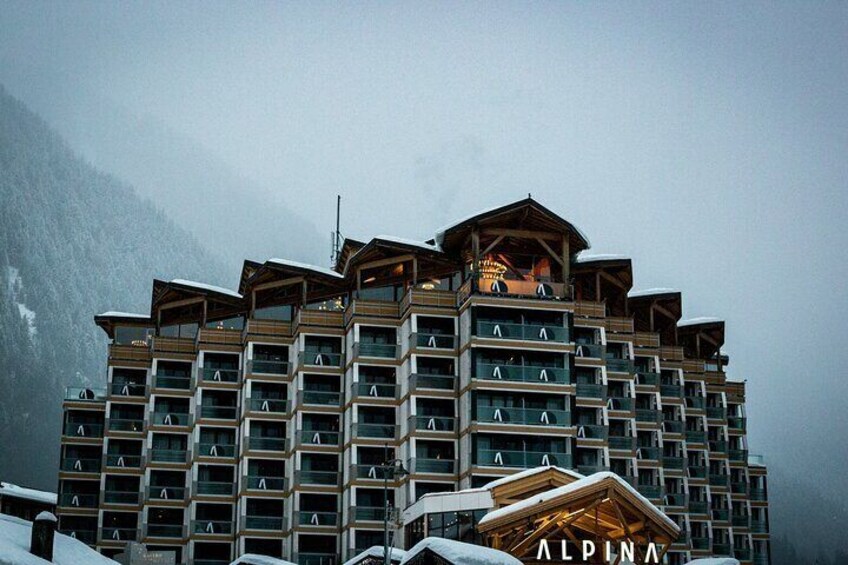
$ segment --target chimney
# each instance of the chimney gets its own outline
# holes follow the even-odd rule
[[[31,542],[30,553],[49,562],[53,562],[53,554],[54,536],[57,526],[57,519],[54,514],[44,511],[37,516],[33,522],[31,533]]]

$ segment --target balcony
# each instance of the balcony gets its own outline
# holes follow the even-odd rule
[[[236,384],[240,382],[241,378],[241,371],[237,369],[230,369],[207,367],[198,367],[199,380],[204,383],[213,383]]]
[[[636,421],[643,423],[651,423],[660,424],[662,420],[662,412],[656,409],[652,409],[636,408]]]
[[[736,546],[733,550],[733,557],[742,562],[749,561],[751,560],[751,552],[750,548],[736,548]]]
[[[515,382],[570,384],[570,373],[568,369],[563,368],[527,365],[503,365],[484,363],[477,363],[474,374],[475,379]]]
[[[252,515],[248,514],[243,516],[241,522],[247,530],[275,531],[282,531],[284,521],[282,516]]]
[[[722,474],[712,474],[712,472],[709,476],[709,483],[711,487],[722,487],[727,488],[729,485],[729,476]]]
[[[194,453],[198,457],[207,457],[225,459],[232,459],[236,457],[236,444],[225,444],[215,443],[199,442],[197,451]]]
[[[749,491],[749,499],[753,501],[762,502],[767,500],[767,494],[765,489],[752,487]]]
[[[728,423],[728,427],[733,430],[745,431],[746,427],[746,418],[738,416],[727,416]]]
[[[731,523],[734,528],[739,528],[748,529],[751,521],[749,516],[741,515],[731,515]]]
[[[390,383],[378,383],[354,382],[351,386],[351,397],[354,399],[375,399],[394,400],[399,397],[399,388],[396,384]]]
[[[100,529],[99,535],[100,539],[106,542],[138,541],[140,531],[136,528],[104,527]]]
[[[156,523],[149,523],[144,526],[145,537],[170,538],[182,539],[187,537],[187,532],[185,527],[182,523],[178,524]]]
[[[606,348],[603,344],[587,343],[577,343],[575,350],[575,356],[578,358],[584,358],[603,359],[606,355]]]
[[[192,491],[193,495],[220,496],[233,496],[235,492],[235,482],[217,481],[212,481],[200,480],[193,483]]]
[[[156,388],[170,390],[182,390],[189,391],[192,387],[192,379],[186,376],[186,377],[166,375],[156,375],[153,377],[154,387]]]
[[[611,411],[620,411],[629,412],[633,409],[634,403],[634,399],[629,397],[610,397],[608,401],[608,409]]]
[[[705,466],[699,465],[695,465],[691,464],[686,468],[687,476],[691,479],[707,479],[707,470]]]
[[[388,514],[388,519],[391,524],[398,519],[399,514],[397,509],[393,508],[376,507],[356,506],[351,506],[349,509],[349,516],[356,521],[370,521],[382,523]]]
[[[299,359],[300,364],[307,366],[320,367],[328,367],[337,368],[342,366],[343,358],[342,353],[330,352],[326,352],[310,348],[306,348],[305,350],[300,352]]]
[[[476,465],[492,467],[527,468],[551,465],[569,468],[572,466],[572,455],[568,453],[559,453],[503,450],[477,449],[474,460]]]
[[[743,449],[732,449],[728,450],[729,461],[736,462],[747,462],[748,451]]]
[[[101,462],[101,458],[77,458],[67,457],[62,459],[60,467],[62,471],[74,473],[100,473]]]
[[[706,406],[706,412],[707,418],[717,420],[724,420],[727,416],[727,409],[723,407],[713,406]]]
[[[337,446],[341,445],[342,436],[341,432],[328,430],[299,430],[297,433],[298,445],[303,446]]]
[[[106,401],[106,389],[96,388],[98,389],[74,387],[67,387],[65,390],[64,400],[76,402],[95,403],[101,403]]]
[[[571,426],[570,411],[555,409],[544,409],[490,406],[477,406],[476,408],[476,421],[480,423],[493,424],[541,426],[567,427]]]
[[[576,436],[578,439],[605,440],[608,436],[608,427],[604,425],[594,424],[578,424],[576,426]]]
[[[750,523],[750,531],[753,533],[768,533],[768,525],[766,521],[762,520],[754,520],[752,519]]]
[[[154,411],[150,416],[150,420],[151,424],[156,426],[177,427],[191,427],[193,418],[191,414],[187,412],[158,412]]]
[[[637,449],[637,458],[643,460],[659,461],[661,456],[662,452],[661,448],[657,446],[639,446]]]
[[[645,497],[652,500],[659,500],[663,498],[663,492],[664,488],[660,485],[640,484],[637,487],[638,492]]]
[[[300,553],[294,553],[292,557],[294,562],[298,563],[300,565],[339,565],[339,560],[335,553],[298,552]]]
[[[453,475],[456,471],[457,462],[453,459],[440,459],[415,457],[409,460],[408,463],[410,473],[433,474],[444,474]]]
[[[680,385],[662,384],[660,387],[660,392],[662,397],[675,398],[682,398],[683,389]]]
[[[60,507],[84,508],[97,509],[99,498],[98,494],[64,492],[59,495],[58,499]]]
[[[280,416],[290,413],[291,405],[290,401],[283,399],[275,399],[259,397],[251,397],[248,401],[248,408],[250,412],[278,415]]]
[[[63,435],[68,437],[85,438],[103,438],[103,424],[69,422],[65,422],[63,429]]]
[[[732,481],[731,484],[731,492],[735,494],[747,494],[748,487],[748,483],[743,481]]]
[[[143,433],[145,429],[144,420],[140,419],[107,418],[107,427],[110,432],[137,433]]]
[[[606,394],[606,386],[600,384],[590,383],[577,383],[576,388],[576,393],[577,397],[597,399],[603,399]]]
[[[374,343],[366,342],[355,342],[353,349],[353,354],[354,358],[358,358],[391,359],[397,359],[399,355],[400,347],[395,344]]]
[[[351,428],[352,437],[359,439],[370,439],[393,440],[397,439],[398,431],[397,425],[393,424],[352,423]]]
[[[704,515],[708,514],[708,505],[707,501],[695,500],[689,500],[688,505],[689,513],[694,514],[700,515]]]
[[[706,432],[702,430],[687,430],[685,436],[686,441],[689,443],[702,444],[706,444]]]
[[[337,527],[339,520],[339,512],[317,511],[302,510],[294,512],[294,520],[295,524],[302,526],[331,527]]]
[[[300,485],[308,485],[327,486],[331,485],[335,486],[339,484],[340,473],[336,471],[322,471],[302,470],[295,472],[295,484]]]
[[[452,416],[441,416],[411,415],[408,421],[410,432],[415,431],[429,432],[433,433],[438,432],[444,432],[453,433],[456,429],[456,418]]]
[[[609,448],[612,450],[620,450],[631,451],[636,448],[636,438],[634,437],[611,436],[609,439]]]
[[[687,507],[688,495],[684,493],[666,493],[663,499],[664,501],[664,505],[668,507],[683,508]]]
[[[191,532],[200,535],[231,535],[233,532],[233,521],[208,520],[191,520]]]
[[[705,409],[705,398],[700,396],[685,396],[685,403],[686,407],[692,409],[701,410]]]
[[[711,541],[709,537],[691,537],[690,542],[692,549],[696,551],[710,551]]]
[[[140,504],[141,493],[138,491],[120,491],[106,490],[103,494],[103,503],[107,504],[130,505],[136,505]]]
[[[110,394],[112,397],[145,398],[147,394],[147,389],[146,385],[142,383],[138,384],[134,383],[112,383],[110,387]]]
[[[169,486],[151,485],[146,487],[145,496],[145,501],[179,501],[186,500],[187,490],[184,486]]]
[[[599,463],[581,463],[576,465],[576,468],[579,473],[587,476],[595,473],[606,472],[610,471],[609,467]]]
[[[710,512],[711,518],[715,521],[726,522],[730,522],[730,513],[729,509],[723,508],[713,508]]]
[[[257,359],[252,359],[247,362],[247,373],[257,375],[268,375],[280,377],[288,376],[289,372],[289,365],[288,361],[263,360]]]
[[[727,442],[723,440],[710,440],[708,443],[709,451],[716,453],[727,453]]]
[[[350,465],[350,475],[352,479],[367,480],[377,480],[382,481],[387,478],[390,483],[396,481],[393,470],[384,467],[379,463],[377,464],[356,464]]]
[[[655,386],[659,385],[660,381],[660,374],[657,372],[644,371],[640,370],[636,370],[636,385],[649,386]]]
[[[607,370],[612,372],[629,373],[633,373],[635,369],[634,361],[630,359],[607,358],[606,361]]]
[[[494,322],[477,320],[475,336],[482,338],[512,340],[565,343],[569,342],[568,328],[562,326],[548,325],[524,324]]]
[[[235,420],[237,417],[237,408],[234,406],[221,406],[217,405],[201,404],[199,408],[200,417],[204,419],[229,420]]]
[[[288,451],[288,441],[286,438],[274,437],[264,437],[250,436],[246,438],[247,440],[247,448],[251,451],[269,451],[273,452],[284,453]]]
[[[662,460],[663,466],[665,469],[682,470],[685,464],[685,460],[683,457],[675,456],[664,456]]]
[[[453,375],[426,374],[422,373],[413,373],[409,379],[409,386],[411,391],[435,390],[446,391],[454,391],[456,388],[457,378]]]
[[[288,488],[287,479],[283,477],[269,477],[253,475],[245,476],[244,484],[246,488],[250,490],[271,491],[285,492]]]
[[[71,537],[84,544],[92,546],[97,543],[97,530],[84,530],[64,528],[59,528],[58,532],[69,537]]]
[[[186,463],[188,460],[191,452],[186,450],[179,450],[156,448],[152,448],[149,452],[149,458],[151,462],[158,463]]]
[[[410,346],[420,349],[442,350],[451,351],[456,349],[458,341],[457,336],[453,335],[426,333],[412,333],[410,336]]]
[[[301,390],[297,394],[298,405],[304,406],[339,407],[342,403],[342,393],[335,391],[309,390]]]
[[[685,425],[683,421],[666,419],[664,414],[662,425],[663,431],[669,434],[683,434],[685,429]]]

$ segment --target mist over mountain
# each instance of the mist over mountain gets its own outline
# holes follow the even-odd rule
[[[63,387],[84,384],[101,385],[105,380],[106,338],[93,322],[93,314],[107,310],[146,311],[149,307],[152,278],[184,277],[233,286],[222,261],[125,183],[96,169],[76,154],[44,121],[0,87],[0,298],[0,475],[4,480],[55,491],[58,462]]]
[[[232,167],[199,142],[177,132],[153,117],[137,115],[81,84],[65,90],[62,97],[54,97],[48,85],[14,80],[15,86],[20,88],[20,98],[42,116],[85,158],[99,168],[109,172],[130,183],[141,195],[154,201],[174,222],[224,259],[230,282],[237,280],[243,259],[265,260],[270,257],[284,257],[312,263],[325,262],[329,256],[329,237],[319,232],[313,224],[284,206],[282,198],[269,196],[272,192]],[[14,71],[6,69],[5,76],[17,77]]]

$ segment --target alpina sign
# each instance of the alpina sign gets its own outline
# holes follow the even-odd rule
[[[614,544],[613,542],[607,541],[599,545],[589,539],[577,544],[564,540],[548,542],[548,540],[542,539],[539,544],[536,557],[537,561],[569,562],[578,565],[582,563],[590,563],[590,559],[595,558],[594,564],[599,556],[605,563],[636,563],[637,546],[632,542],[627,541]],[[642,550],[638,564],[660,564],[660,558],[656,543],[650,542],[643,546],[639,546],[637,550]]]

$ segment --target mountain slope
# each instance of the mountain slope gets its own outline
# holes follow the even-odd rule
[[[92,321],[93,314],[109,309],[144,310],[149,308],[151,278],[193,277],[219,284],[233,284],[233,280],[222,280],[223,267],[220,262],[127,185],[93,168],[78,156],[42,120],[0,88],[0,316],[0,474],[5,480],[55,490],[63,386],[87,382],[102,382],[105,371],[105,338]]]

